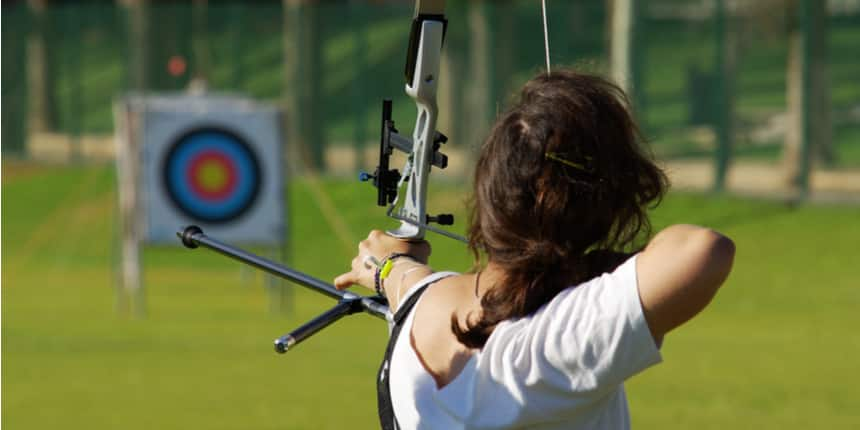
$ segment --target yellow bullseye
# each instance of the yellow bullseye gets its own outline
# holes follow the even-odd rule
[[[228,171],[222,164],[215,160],[208,160],[201,163],[198,173],[198,180],[201,188],[208,192],[216,192],[222,189],[228,181]]]

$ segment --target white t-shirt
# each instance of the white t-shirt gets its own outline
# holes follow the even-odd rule
[[[554,429],[626,429],[631,427],[623,381],[662,360],[645,320],[639,298],[634,256],[612,272],[565,290],[531,316],[502,322],[497,326],[481,351],[473,355],[459,375],[442,389],[437,389],[434,379],[424,368],[411,345],[410,338],[414,309],[405,320],[391,358],[390,391],[395,415],[402,429],[498,429],[505,428]],[[417,283],[416,287],[450,274],[437,273]],[[450,315],[439,315],[447,320]]]

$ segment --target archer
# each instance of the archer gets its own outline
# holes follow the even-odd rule
[[[660,349],[665,335],[696,315],[708,304],[731,271],[735,247],[729,239],[707,228],[679,224],[660,231],[643,247],[636,246],[651,228],[646,210],[663,196],[668,185],[664,174],[645,153],[622,90],[600,77],[563,70],[537,76],[525,85],[517,103],[500,117],[481,148],[475,172],[468,240],[477,269],[472,273],[435,272],[427,265],[431,247],[424,241],[406,241],[375,231],[360,245],[351,270],[334,280],[339,290],[356,283],[384,294],[394,315],[392,335],[379,376],[380,417],[383,428],[583,428],[606,429],[628,428],[630,423],[623,381],[661,361]]]

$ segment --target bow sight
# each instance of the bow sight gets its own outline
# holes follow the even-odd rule
[[[409,180],[409,174],[412,170],[417,168],[414,164],[414,146],[412,140],[399,134],[392,119],[392,101],[386,98],[383,102],[378,165],[372,175],[365,172],[359,173],[359,180],[366,182],[372,180],[372,185],[377,188],[377,205],[384,207],[392,204],[387,214],[394,218],[418,227],[436,232],[459,240],[463,239],[450,233],[428,225],[435,222],[441,225],[452,225],[454,221],[453,214],[441,214],[434,216],[425,214],[424,219],[412,219],[401,213],[394,212],[397,201],[398,191],[401,185]],[[447,156],[439,151],[441,145],[447,142],[449,138],[440,132],[435,131],[431,150],[430,165],[444,170],[449,162]],[[390,169],[390,158],[395,148],[408,155],[408,160],[402,176],[397,169]]]

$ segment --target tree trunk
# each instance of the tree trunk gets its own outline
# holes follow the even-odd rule
[[[210,72],[210,52],[208,42],[208,0],[194,0],[192,4],[192,53],[194,64],[191,84],[194,89],[205,91],[207,86]]]
[[[45,34],[48,29],[45,16],[46,0],[28,0],[28,5],[33,18],[33,26],[27,41],[27,82],[29,97],[27,121],[27,128],[30,133],[46,132],[54,129],[55,125],[53,92],[51,90],[51,69],[48,63],[49,56],[48,51],[50,44],[46,42]]]
[[[470,80],[472,84],[468,91],[469,119],[467,123],[471,125],[466,132],[468,141],[477,142],[486,130],[490,116],[488,107],[492,104],[490,100],[491,94],[490,85],[493,80],[491,74],[491,56],[490,25],[487,15],[487,7],[484,2],[469,2],[468,17],[470,37]]]
[[[787,94],[789,125],[785,138],[783,158],[785,179],[788,186],[803,194],[808,191],[809,177],[813,149],[825,163],[833,162],[829,75],[827,64],[827,11],[824,2],[808,0],[799,0],[792,15],[796,17],[789,36],[789,49],[787,67]]]
[[[128,21],[129,65],[129,80],[128,84],[129,88],[135,91],[144,91],[149,89],[149,75],[148,71],[149,63],[149,33],[148,10],[147,0],[124,0],[123,3],[127,10]]]
[[[632,87],[634,74],[633,63],[633,48],[635,29],[635,21],[634,17],[636,7],[635,0],[613,0],[611,9],[610,58],[611,75],[617,84],[629,94]]]
[[[496,11],[494,20],[497,24],[494,37],[496,40],[494,58],[494,86],[491,116],[492,120],[497,116],[511,90],[511,80],[515,69],[513,47],[516,43],[517,31],[515,9],[515,4],[509,0],[501,0],[496,2]]]
[[[800,181],[803,138],[804,131],[802,122],[803,110],[803,76],[802,69],[803,65],[802,38],[801,30],[797,26],[789,33],[789,45],[786,71],[788,120],[788,126],[785,137],[783,154],[784,172],[786,182],[788,186],[793,187]]]
[[[469,98],[464,94],[467,90],[463,77],[468,72],[468,49],[469,35],[464,31],[457,31],[450,28],[446,32],[440,67],[440,76],[438,92],[439,115],[437,128],[451,139],[449,145],[474,144],[470,141],[472,137],[466,125],[470,122],[465,116],[468,108],[465,104]],[[467,16],[467,7],[472,7],[463,2],[449,2],[450,6],[447,11],[448,15],[460,17]],[[467,25],[460,20],[457,29],[466,29]],[[452,21],[451,26],[458,25]]]
[[[715,88],[713,92],[715,99],[715,103],[713,115],[714,123],[714,129],[717,139],[715,151],[715,172],[713,190],[719,192],[725,189],[728,171],[731,161],[731,157],[734,144],[734,122],[735,88],[739,50],[739,42],[735,20],[727,9],[725,1],[718,0],[716,22],[717,44],[714,61],[716,73]]]
[[[810,6],[810,21],[811,26],[810,43],[810,67],[811,93],[810,120],[812,144],[817,158],[825,165],[831,165],[836,161],[832,145],[831,103],[828,39],[829,32],[827,1],[811,1]]]
[[[287,108],[287,127],[290,145],[299,150],[289,152],[299,156],[299,160],[307,161],[299,164],[308,165],[318,170],[324,169],[324,155],[325,151],[320,118],[322,90],[321,86],[322,76],[321,41],[319,35],[320,20],[318,7],[318,2],[311,0],[284,0],[285,22],[284,31],[285,43],[285,96]]]

